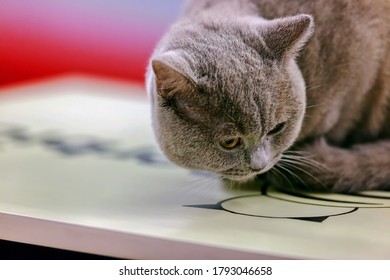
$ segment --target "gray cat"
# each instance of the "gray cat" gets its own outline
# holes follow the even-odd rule
[[[269,180],[281,187],[303,187],[318,190],[348,192],[390,188],[390,1],[386,0],[214,0],[194,0],[188,2],[181,18],[164,37],[153,54],[147,76],[147,89],[152,101],[153,126],[158,143],[168,158],[176,164],[189,168],[209,170],[233,181],[245,182],[266,173]]]

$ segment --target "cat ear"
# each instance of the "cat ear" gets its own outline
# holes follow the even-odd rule
[[[195,91],[195,85],[193,81],[189,78],[178,71],[172,67],[158,60],[152,60],[152,67],[155,74],[155,79],[157,92],[162,98],[166,98],[171,97],[179,93],[184,93],[183,94]]]
[[[291,58],[295,58],[298,53],[314,33],[314,22],[312,16],[304,14],[295,16],[282,18],[273,20],[268,22],[263,30],[262,35],[265,45],[272,54],[272,57],[282,61]]]

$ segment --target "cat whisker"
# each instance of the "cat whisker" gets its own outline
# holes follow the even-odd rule
[[[299,180],[299,182],[304,183],[300,177],[298,175],[288,168],[289,167],[285,165],[281,162],[282,163],[277,164],[277,167],[285,171],[291,175],[293,177]]]
[[[306,106],[306,109],[314,108],[319,107],[327,103],[328,102],[323,102],[321,103],[320,103],[312,105]]]
[[[315,176],[309,172],[302,168],[298,166],[293,164],[294,163],[288,162],[282,160],[281,159],[280,164],[284,164],[285,167],[288,166],[292,168],[294,168],[302,172],[310,177],[320,184],[325,190],[326,188],[326,187],[324,183]]]
[[[286,170],[301,184],[301,186],[305,187],[306,190],[308,190],[310,189],[306,182],[297,174],[292,170],[291,171],[291,166],[288,165],[284,163],[280,162],[279,167],[283,167]]]
[[[277,169],[279,167],[275,165],[274,168],[273,168],[269,171],[274,174],[277,178],[283,177],[285,180],[290,185],[291,189],[295,191],[295,189],[293,185],[290,181],[281,171]]]
[[[325,87],[329,85],[329,83],[320,83],[318,84],[310,84],[306,85],[306,89],[307,91],[321,88]],[[348,66],[348,63],[340,63],[338,64],[333,66],[333,71],[337,70],[346,66]]]
[[[312,154],[308,152],[304,151],[294,150],[288,150],[284,152],[283,155],[291,155],[289,154],[293,155],[308,156],[312,156]]]
[[[306,87],[306,89],[307,91],[321,88],[325,87],[327,84],[317,84],[319,85],[314,85]]]
[[[303,166],[315,168],[318,170],[325,170],[329,171],[329,169],[324,165],[312,159],[304,157],[287,156],[283,156],[281,160],[287,162],[289,162],[293,164],[297,164]]]
[[[334,100],[326,99],[322,101],[322,102],[314,104],[308,105],[307,104],[306,109],[312,108],[319,107],[323,105],[330,105],[328,104]]]
[[[298,151],[288,151],[284,153],[283,152],[282,158],[285,158],[293,160],[301,161],[310,162],[317,165],[322,165],[321,163],[313,159],[314,155],[308,152]],[[326,167],[324,166],[323,166],[324,168]]]
[[[234,182],[228,179],[225,179],[224,182],[224,187],[227,188],[228,191],[231,192],[233,191],[236,186],[235,186]]]
[[[281,170],[278,170],[278,168],[279,168],[290,174],[292,177],[298,179],[298,181],[304,184],[304,183],[299,176],[290,170],[286,167],[283,166],[279,164],[276,164],[274,167],[274,171],[279,173],[289,184],[292,190],[295,191],[295,188],[291,181],[285,176]]]
[[[190,186],[191,191],[195,190],[201,190],[208,187],[213,185],[213,184],[222,179],[216,174],[211,173],[207,176],[197,176],[195,175],[190,177],[190,178],[186,185]]]

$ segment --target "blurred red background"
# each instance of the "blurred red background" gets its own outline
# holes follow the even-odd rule
[[[183,4],[183,0],[63,0],[0,0],[0,87],[7,86],[66,73],[85,73],[135,82],[140,84],[144,82],[144,75],[148,59],[156,43],[169,26],[177,17]]]

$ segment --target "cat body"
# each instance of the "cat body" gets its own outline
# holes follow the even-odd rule
[[[284,1],[280,0],[194,0],[188,2],[182,16],[161,41],[152,57],[147,78],[147,89],[152,101],[153,128],[161,148],[172,161],[185,167],[209,170],[232,180],[245,181],[265,172],[273,182],[282,187],[301,185],[311,189],[337,191],[355,191],[390,188],[390,16],[390,1],[384,0],[319,0],[315,1],[301,0]]]

